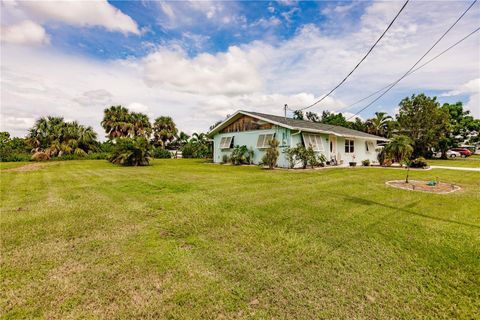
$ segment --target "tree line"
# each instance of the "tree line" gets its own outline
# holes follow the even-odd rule
[[[212,151],[205,133],[195,133],[191,136],[183,132],[179,132],[175,123],[171,117],[165,116],[158,117],[151,123],[149,117],[145,114],[131,111],[122,106],[112,106],[105,109],[101,125],[105,130],[107,141],[103,142],[98,141],[97,133],[89,126],[80,125],[75,121],[69,122],[60,117],[49,116],[38,119],[29,131],[25,138],[11,138],[9,132],[0,132],[0,155],[1,161],[21,161],[58,159],[62,160],[77,159],[108,159],[112,162],[127,165],[147,165],[152,157],[159,158],[171,158],[173,153],[167,149],[181,150],[185,158],[205,158],[211,155]]]
[[[446,153],[450,148],[457,147],[462,144],[475,144],[480,142],[479,134],[480,130],[480,119],[475,119],[468,110],[465,110],[461,101],[454,104],[445,103],[441,106],[436,97],[430,97],[424,94],[420,94],[404,98],[399,104],[399,112],[393,117],[384,112],[376,112],[374,117],[364,121],[357,117],[352,121],[348,121],[342,113],[334,113],[324,110],[321,115],[311,112],[296,111],[293,118],[340,126],[392,139],[401,135],[407,137],[412,147],[412,157],[432,157],[434,150],[442,153],[442,158],[446,158]],[[396,138],[405,142],[406,138]]]

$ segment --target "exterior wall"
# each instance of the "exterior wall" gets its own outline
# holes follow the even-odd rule
[[[288,166],[285,156],[282,150],[287,147],[290,140],[290,131],[291,130],[276,126],[271,129],[258,130],[226,133],[220,133],[215,135],[213,140],[214,146],[214,150],[213,159],[215,163],[221,163],[223,155],[228,155],[229,157],[233,149],[220,149],[220,142],[222,137],[234,136],[233,146],[244,145],[254,150],[254,157],[253,162],[256,164],[260,163],[265,151],[264,149],[257,149],[256,145],[260,134],[268,134],[270,133],[275,134],[275,138],[280,142],[279,149],[279,153],[278,166],[284,167]]]
[[[253,163],[259,164],[266,150],[256,148],[258,137],[261,134],[275,134],[275,138],[280,142],[279,149],[278,167],[288,167],[289,164],[285,157],[284,150],[288,147],[294,147],[299,143],[303,143],[302,132],[294,131],[281,127],[275,126],[270,129],[257,130],[216,134],[213,139],[214,141],[214,150],[213,159],[215,163],[221,163],[223,155],[230,155],[233,149],[220,149],[220,142],[222,137],[234,136],[234,140],[233,145],[244,145],[254,150],[254,156]],[[355,155],[355,160],[359,165],[362,160],[368,159],[372,162],[377,162],[376,142],[374,142],[374,149],[366,152],[365,139],[353,138],[354,142],[354,153],[345,153],[345,137],[336,137],[336,154],[330,152],[330,136],[326,134],[317,134],[320,135],[324,151],[317,153],[322,153],[326,156],[327,160],[331,160],[335,155],[338,160],[343,160],[343,165],[348,165],[348,162],[353,161],[353,155]]]
[[[351,140],[354,140],[354,153],[345,153],[345,139],[350,139],[343,137],[337,137],[337,160],[343,160],[343,164],[348,166],[348,162],[355,161],[359,164],[361,164],[361,161],[368,159],[371,163],[373,162],[377,162],[377,155],[378,153],[374,150],[377,146],[376,141],[373,141],[374,145],[373,150],[366,151],[365,142],[368,140],[357,138],[351,138]]]

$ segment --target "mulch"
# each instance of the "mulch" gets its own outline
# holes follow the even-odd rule
[[[391,181],[388,181],[385,183],[389,186],[406,190],[444,194],[455,192],[461,190],[460,186],[452,184],[440,182],[433,186],[426,184],[431,181],[423,181],[411,180],[407,183],[403,180],[395,180]]]

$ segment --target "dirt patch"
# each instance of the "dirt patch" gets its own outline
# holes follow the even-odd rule
[[[47,164],[35,163],[33,163],[33,164],[29,164],[21,166],[8,169],[0,170],[3,172],[15,172],[34,171],[39,170],[48,165]]]
[[[425,192],[444,194],[455,192],[461,190],[461,187],[453,184],[443,183],[435,183],[432,181],[421,181],[411,180],[407,183],[403,180],[396,180],[392,181],[388,181],[385,183],[389,186],[406,190]]]

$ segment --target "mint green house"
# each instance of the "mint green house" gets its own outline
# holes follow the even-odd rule
[[[213,138],[213,162],[221,163],[224,155],[229,155],[235,145],[244,145],[254,150],[254,157],[253,162],[256,164],[260,163],[270,139],[275,138],[280,142],[279,148],[280,154],[278,161],[278,166],[288,168],[289,164],[283,151],[288,147],[293,147],[300,143],[307,147],[312,147],[317,154],[324,154],[328,161],[335,161],[340,165],[347,165],[352,161],[360,162],[367,159],[371,162],[377,162],[378,143],[388,141],[385,138],[342,127],[273,115],[246,111],[238,111],[209,132],[209,136]]]

